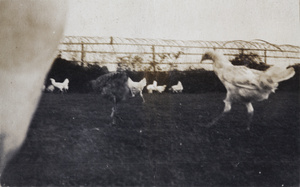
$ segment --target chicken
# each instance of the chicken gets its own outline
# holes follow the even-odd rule
[[[117,104],[122,101],[127,99],[129,95],[130,90],[127,83],[128,79],[126,73],[120,72],[114,72],[116,73],[111,73],[105,74],[99,77],[95,80],[92,80],[91,82],[93,90],[99,93],[105,98],[113,102],[114,106],[112,108],[111,118],[113,119],[112,124],[115,124],[115,113],[117,110]]]
[[[252,104],[252,102],[256,101],[260,101],[268,99],[269,95],[277,89],[278,83],[282,81],[287,80],[294,76],[295,72],[292,67],[288,68],[273,66],[265,71],[260,71],[252,69],[242,66],[236,66],[232,65],[230,61],[222,54],[216,51],[209,51],[204,54],[202,58],[201,62],[205,60],[213,60],[213,70],[225,87],[227,91],[226,97],[224,101],[225,105],[223,113],[227,113],[231,110],[231,106],[233,102],[239,102],[245,104],[246,106],[249,118],[249,122],[247,125],[247,129],[250,130],[250,126],[254,111]],[[214,124],[222,115],[213,121]]]
[[[60,93],[67,92],[69,88],[69,80],[67,77],[62,83],[60,82],[56,82],[55,79],[51,78],[50,79],[50,80],[53,86],[57,88],[62,92]]]
[[[156,91],[160,93],[164,92],[166,88],[166,85],[162,85],[160,86],[156,86]]]
[[[47,91],[52,93],[55,89],[55,88],[52,84],[48,86],[46,90],[47,90]]]
[[[130,89],[130,90],[133,98],[135,95],[135,94],[139,93],[143,101],[144,102],[145,102],[142,92],[147,83],[146,82],[146,78],[143,78],[141,81],[137,82],[132,81],[128,76],[128,85]]]
[[[146,85],[148,86],[146,87],[148,91],[148,93],[153,93],[153,91],[156,91],[157,87],[157,80],[156,82],[154,79],[153,84]]]
[[[181,93],[183,90],[183,86],[181,82],[182,81],[178,81],[177,85],[174,85],[170,87],[172,88],[168,89],[174,93]]]

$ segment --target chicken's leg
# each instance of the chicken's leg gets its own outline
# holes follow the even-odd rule
[[[114,107],[113,105],[112,110],[110,117],[113,118],[114,117],[115,109],[115,105]]]
[[[254,111],[252,104],[249,102],[250,103],[246,103],[246,106],[248,114],[247,129],[248,130],[250,130],[251,125],[253,117]]]
[[[131,88],[130,90],[132,97],[135,97],[135,95],[133,91],[132,90]]]
[[[228,113],[231,109],[231,102],[227,100],[224,100],[225,105],[223,113]]]
[[[114,106],[112,108],[112,112],[110,116],[112,119],[112,124],[115,124],[115,115],[117,108],[116,98],[114,96],[113,101]]]
[[[145,102],[143,95],[141,90],[140,95],[143,101],[144,104]]]
[[[208,127],[210,127],[216,124],[223,116],[229,112],[230,112],[231,108],[231,103],[227,98],[224,100],[225,106],[223,112],[218,116],[217,117],[213,119],[213,121],[208,124]]]

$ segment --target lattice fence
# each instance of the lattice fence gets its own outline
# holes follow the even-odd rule
[[[97,64],[100,66],[107,66],[109,70],[114,70],[119,66],[120,66],[134,70],[166,71],[174,69],[182,70],[204,68],[210,70],[212,69],[211,64],[199,64],[201,58],[205,51],[215,49],[220,50],[231,59],[232,59],[240,53],[255,53],[259,55],[264,63],[279,65],[292,65],[300,62],[300,47],[291,45],[277,45],[261,40],[245,41],[241,40],[229,41],[192,41],[170,40],[148,39],[121,38],[117,37],[90,37],[66,36],[61,43],[59,47],[59,51],[62,58],[69,60],[77,61],[83,65],[90,63]]]

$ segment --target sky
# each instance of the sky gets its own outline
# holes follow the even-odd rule
[[[300,0],[70,0],[68,19],[65,32],[66,36],[98,36],[102,37],[111,36],[115,37],[138,38],[170,39],[179,40],[198,40],[217,41],[240,40],[248,40],[261,39],[276,44],[290,44],[300,46],[300,22],[299,9]]]

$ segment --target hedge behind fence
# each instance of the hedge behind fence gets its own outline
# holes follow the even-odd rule
[[[126,70],[127,75],[134,81],[138,81],[145,77],[147,80],[147,84],[152,84],[153,80],[157,81],[159,85],[167,85],[167,89],[173,85],[177,84],[178,81],[181,81],[183,85],[185,93],[192,93],[215,92],[224,92],[226,91],[224,87],[217,77],[214,72],[201,69],[199,70],[180,71],[158,72],[138,72],[134,71]],[[92,91],[89,89],[88,82],[104,74],[108,73],[108,69],[105,67],[100,67],[96,65],[89,65],[86,67],[80,66],[77,62],[73,62],[67,61],[63,59],[57,58],[54,62],[52,67],[45,81],[45,85],[47,86],[51,84],[48,78],[54,78],[58,82],[62,82],[66,78],[70,79],[69,88],[69,92],[79,92],[84,93]],[[280,83],[278,91],[299,91],[299,86],[300,65],[295,65],[296,75],[292,78],[286,81]]]

